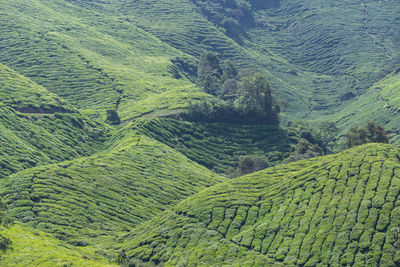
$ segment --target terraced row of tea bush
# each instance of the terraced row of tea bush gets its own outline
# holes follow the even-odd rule
[[[394,246],[395,238],[391,229],[400,225],[399,207],[400,177],[400,151],[390,145],[368,144],[336,154],[269,168],[263,171],[226,182],[204,190],[182,202],[170,211],[166,212],[137,228],[125,238],[123,248],[127,250],[129,257],[157,263],[163,263],[167,266],[225,265],[234,266],[242,265],[255,266],[308,266],[323,265],[338,266],[342,265],[355,266],[397,266],[400,261],[400,251]]]
[[[249,68],[260,67],[266,72],[277,95],[288,103],[288,108],[292,111],[302,115],[309,108],[308,104],[304,101],[312,91],[313,85],[308,74],[304,73],[307,78],[300,75],[294,75],[299,68],[292,64],[284,55],[272,52],[268,49],[255,49],[251,46],[259,47],[266,40],[261,40],[257,43],[246,36],[239,40],[234,40],[228,37],[221,28],[216,27],[204,18],[194,3],[189,0],[172,1],[168,0],[157,1],[153,0],[140,0],[138,1],[128,1],[124,8],[114,12],[122,14],[133,23],[144,29],[163,41],[168,44],[187,54],[198,57],[203,50],[210,50],[218,53],[222,59],[230,59],[240,68]],[[100,4],[100,1],[96,1],[99,5],[106,6],[118,5],[118,1],[112,1]]]
[[[100,148],[106,137],[106,131],[105,127],[86,118],[80,114],[69,104],[40,86],[3,65],[0,65],[0,144],[0,178],[24,169],[40,165],[58,162],[92,154]]]
[[[62,0],[52,1],[42,0],[3,2],[0,9],[1,19],[0,61],[54,93],[68,100],[85,114],[104,120],[106,109],[117,109],[123,120],[132,118],[159,110],[185,107],[193,99],[205,97],[184,75],[181,69],[172,62],[178,58],[187,58],[190,62],[194,57],[187,56],[126,20],[113,14],[104,14],[92,9],[81,8]]]
[[[399,88],[397,85],[399,84],[399,78],[398,71],[394,71],[386,77],[374,84],[362,95],[357,98],[348,101],[348,105],[345,107],[335,107],[329,115],[319,118],[313,122],[334,121],[337,126],[340,130],[339,135],[346,134],[348,129],[354,126],[361,126],[368,121],[373,121],[383,126],[384,126],[390,137],[390,143],[397,145],[399,144],[400,122],[400,118],[398,115],[399,109],[399,105],[397,97]]]
[[[291,63],[299,67],[298,75],[307,75],[302,71],[310,71],[315,90],[308,101],[312,104],[313,108],[319,110],[319,114],[309,114],[313,117],[318,116],[324,113],[330,114],[330,109],[351,98],[361,94],[375,82],[396,68],[398,64],[399,51],[396,47],[396,43],[400,36],[395,29],[399,26],[399,22],[396,18],[400,9],[400,5],[387,1],[369,1],[351,0],[338,2],[334,1],[297,1],[279,0],[279,6],[274,8],[259,10],[254,15],[258,25],[248,30],[251,47],[259,51],[267,50],[290,58]]]
[[[12,248],[3,254],[0,262],[2,266],[87,266],[118,266],[115,264],[108,263],[113,259],[107,258],[107,254],[102,251],[91,248],[78,248],[68,244],[38,230],[33,229],[20,224],[15,224],[10,228],[3,231],[1,233],[12,241]]]
[[[138,224],[149,219],[180,201],[204,188],[225,180],[165,145],[144,136],[140,136],[130,129],[118,133],[118,142],[108,150],[90,157],[82,158],[57,164],[28,169],[9,176],[0,182],[0,195],[8,206],[10,216],[30,226],[53,234],[58,238],[76,245],[85,245],[95,239],[103,239],[110,240],[122,232],[126,232]]]
[[[334,1],[282,1],[265,10],[254,10],[255,23],[240,40],[232,40],[200,14],[195,5],[189,0],[169,1],[142,0],[122,2],[117,0],[103,1],[63,1],[36,0],[4,2],[0,9],[2,24],[0,46],[0,57],[2,62],[70,101],[86,114],[104,119],[105,109],[117,109],[123,120],[130,120],[144,114],[152,115],[188,106],[189,101],[205,97],[185,76],[185,64],[192,61],[205,49],[217,51],[223,58],[230,58],[240,67],[260,67],[265,70],[277,95],[283,100],[286,112],[283,117],[306,117],[313,120],[335,113],[340,109],[346,111],[334,118],[340,126],[357,125],[357,120],[347,119],[355,110],[348,98],[358,102],[357,95],[361,94],[370,86],[396,67],[398,55],[396,44],[398,38],[396,13],[400,7],[397,3],[387,1],[367,2],[352,0],[341,3]],[[373,104],[361,101],[367,108],[374,108]],[[185,59],[183,65],[176,65],[177,59]],[[342,21],[346,22],[343,28]]]
[[[265,125],[248,125],[217,123],[198,123],[178,121],[179,120],[162,118],[158,119],[149,120],[137,123],[137,127],[145,134],[179,151],[192,160],[207,167],[219,173],[225,173],[229,167],[236,167],[241,156],[260,156],[265,158],[269,165],[274,165],[286,158],[295,150],[295,146],[300,138],[296,132],[290,132],[290,133],[275,126]]]
[[[363,96],[364,92],[371,86],[396,68],[399,55],[396,45],[398,37],[396,15],[400,9],[400,5],[389,1],[367,2],[352,0],[339,3],[335,1],[275,1],[271,7],[259,10],[255,9],[253,14],[255,22],[239,40],[232,40],[200,14],[195,5],[188,0],[172,1],[167,0],[159,1],[147,0],[127,1],[125,5],[119,1],[89,1],[69,1],[77,6],[98,11],[105,17],[119,17],[127,20],[128,24],[141,28],[164,42],[187,54],[198,56],[204,49],[216,51],[224,58],[230,58],[239,66],[257,66],[265,70],[277,95],[283,100],[286,112],[282,118],[304,117],[317,122],[328,116],[345,130],[359,123],[359,118],[352,118],[358,107],[363,106],[363,118],[367,117],[368,110],[377,110],[373,118],[385,124],[389,115],[384,109],[381,116],[371,95]]]

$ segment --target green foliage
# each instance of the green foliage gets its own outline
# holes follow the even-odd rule
[[[230,0],[218,1],[157,0],[117,1],[14,0],[0,2],[0,19],[0,77],[0,165],[1,191],[7,198],[14,217],[78,246],[102,243],[144,221],[200,190],[223,180],[192,161],[196,161],[221,173],[237,164],[246,154],[254,169],[259,158],[273,166],[294,152],[295,160],[320,153],[307,132],[290,129],[287,134],[273,126],[168,122],[138,130],[170,146],[165,146],[136,132],[122,131],[108,139],[108,150],[101,152],[107,131],[104,126],[87,118],[83,114],[105,121],[108,109],[115,110],[126,127],[134,127],[128,123],[138,117],[161,117],[177,113],[195,101],[201,101],[209,97],[194,85],[197,59],[204,50],[218,52],[221,59],[231,59],[233,63],[219,63],[216,76],[211,70],[204,83],[209,93],[219,96],[222,100],[206,102],[199,110],[216,121],[227,121],[231,118],[240,118],[240,122],[276,121],[274,104],[268,106],[270,86],[253,76],[239,78],[234,66],[242,70],[256,65],[287,105],[282,115],[285,120],[302,117],[317,124],[326,120],[335,121],[339,131],[321,135],[323,144],[329,148],[335,138],[361,121],[372,119],[385,126],[394,144],[399,141],[398,57],[399,23],[398,16],[400,5],[393,1],[327,1]],[[232,193],[232,183],[227,184],[220,195],[208,190],[202,191],[208,198],[193,197],[184,211],[176,209],[149,226],[153,238],[163,233],[163,238],[151,240],[145,234],[134,252],[130,251],[131,265],[151,260],[155,263],[170,261],[171,265],[250,265],[349,265],[392,266],[400,264],[400,253],[392,253],[394,243],[386,230],[398,225],[397,163],[393,156],[386,164],[387,155],[397,154],[379,147],[378,152],[357,151],[336,164],[322,161],[310,168],[310,160],[277,170],[277,176],[266,174],[273,181],[263,182],[255,173],[254,182],[244,180],[237,196]],[[35,239],[35,234],[21,234],[17,240],[21,247],[7,257],[6,265],[18,264],[22,266],[67,264],[105,266],[107,261],[92,263],[81,252],[58,242],[54,253],[50,236]],[[381,127],[366,128],[366,141],[387,142],[388,138]],[[364,131],[358,130],[354,134],[363,142]],[[242,91],[244,83],[255,91]],[[252,116],[255,111],[263,117]]]
[[[334,141],[335,141],[337,137],[337,133],[339,130],[334,122],[325,122],[320,126],[318,134],[321,144],[325,151],[326,152],[330,152],[333,148],[335,145]]]
[[[223,1],[211,0],[202,1],[198,0],[192,0],[200,9],[203,15],[210,21],[218,26],[224,27],[228,36],[234,37],[238,37],[244,31],[246,26],[249,26],[253,22],[252,11],[251,5],[247,1],[243,0],[238,1],[234,0]]]
[[[0,74],[2,78],[0,82],[0,94],[2,101],[0,108],[0,178],[24,169],[40,165],[58,162],[92,154],[100,148],[106,137],[106,128],[99,124],[81,115],[71,105],[30,80],[0,64]]]
[[[236,104],[241,116],[250,120],[257,121],[261,123],[269,124],[274,125],[278,125],[279,123],[277,114],[279,110],[272,96],[270,84],[262,73],[258,72],[254,72],[249,75],[244,76],[241,80],[242,85],[240,91],[240,96]]]
[[[207,93],[218,97],[219,99],[204,100],[189,107],[182,116],[185,119],[194,121],[236,123],[245,124],[260,124],[279,125],[278,117],[279,108],[272,96],[271,88],[269,83],[265,76],[260,71],[254,70],[249,70],[239,73],[230,61],[221,64],[216,53],[208,52],[204,52],[201,56],[198,71],[198,83],[204,90]]]
[[[11,222],[10,218],[8,217],[6,205],[1,201],[0,202],[0,227],[5,228],[3,227],[7,228],[10,226]],[[12,244],[12,242],[9,238],[5,237],[1,234],[0,235],[0,251],[4,253],[5,252],[9,249]],[[0,258],[0,262],[1,264],[1,260]]]
[[[128,256],[146,261],[158,260],[167,265],[228,265],[232,266],[261,264],[261,265],[311,265],[356,265],[395,266],[398,260],[391,229],[400,224],[398,213],[400,182],[399,177],[400,165],[399,160],[400,152],[390,145],[378,144],[367,144],[340,153],[278,166],[232,180],[209,188],[181,202],[174,208],[139,226],[124,238],[123,246]]]
[[[381,143],[388,143],[389,139],[383,127],[381,126],[376,125],[375,123],[369,122],[366,128],[356,127],[351,128],[349,132],[346,136],[346,147],[348,148],[359,145],[372,142]]]
[[[199,67],[198,65],[197,83],[203,88],[206,93],[216,96],[219,92],[218,90],[221,85],[221,81],[222,71],[219,59],[216,53],[208,52],[208,51],[203,53],[200,57]]]
[[[120,118],[116,110],[110,109],[108,110],[107,111],[107,117],[106,121],[114,125],[116,125],[120,124]]]
[[[244,156],[246,157],[241,157],[238,164],[239,176],[248,174],[265,169],[268,165],[268,159],[265,157],[254,157]]]

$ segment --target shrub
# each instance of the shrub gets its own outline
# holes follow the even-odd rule
[[[376,123],[370,122],[369,121],[366,128],[356,127],[351,128],[348,134],[346,134],[346,147],[349,148],[367,143],[373,143],[371,142],[382,143],[388,143],[389,139],[383,127],[375,124]]]
[[[120,124],[120,118],[116,110],[110,109],[108,110],[107,111],[107,117],[106,121],[110,123],[111,124],[116,125]]]

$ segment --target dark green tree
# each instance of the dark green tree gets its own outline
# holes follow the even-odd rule
[[[110,110],[107,110],[107,116],[106,121],[110,123],[111,124],[116,125],[120,124],[120,118],[116,110],[112,109],[108,109]]]
[[[372,122],[368,122],[367,126],[368,134],[369,134],[368,137],[370,141],[370,142],[383,143],[388,143],[389,141],[389,139],[383,127],[376,124],[377,123]]]
[[[222,75],[222,80],[225,81],[232,79],[236,79],[238,75],[238,71],[230,60],[226,60],[223,64],[222,69],[223,77]]]
[[[256,72],[242,78],[242,82],[240,95],[241,95],[237,102],[238,109],[240,110],[243,116],[250,120],[260,120],[260,123],[270,124],[275,125],[279,124],[278,119],[276,108],[276,105],[273,99],[272,94],[271,88],[269,83],[265,76],[260,72]]]
[[[350,130],[346,135],[346,148],[349,148],[367,143],[368,141],[368,133],[364,128],[358,127],[354,127],[350,129]]]
[[[386,133],[383,127],[376,124],[372,122],[369,122],[366,127],[366,128],[359,127],[355,127],[351,128],[349,132],[346,136],[346,147],[348,148],[367,143],[387,143],[389,142],[389,138]]]
[[[219,93],[219,90],[222,83],[221,78],[223,73],[222,69],[220,65],[220,61],[216,53],[207,51],[202,53],[199,64],[198,69],[198,73],[197,82],[199,86],[203,88],[205,92],[215,96]]]
[[[252,173],[254,170],[254,162],[252,158],[247,156],[240,158],[238,165],[240,175],[244,175]]]
[[[320,141],[321,144],[326,153],[330,152],[333,146],[338,130],[339,130],[334,122],[325,122],[320,126],[318,134]]]

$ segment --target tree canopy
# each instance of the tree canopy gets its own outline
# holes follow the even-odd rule
[[[369,122],[366,127],[367,128],[359,127],[355,127],[351,128],[349,132],[346,135],[346,147],[349,148],[367,143],[387,143],[389,142],[389,138],[386,133],[383,127],[376,124],[372,122]]]
[[[223,122],[247,124],[262,124],[279,125],[278,117],[279,109],[272,95],[272,89],[265,75],[260,70],[248,70],[240,72],[236,69],[232,62],[228,61],[221,62],[216,53],[210,52],[205,52],[201,55],[198,70],[197,84],[207,93],[215,97],[215,98],[192,105],[184,115],[192,120],[214,122]]]

